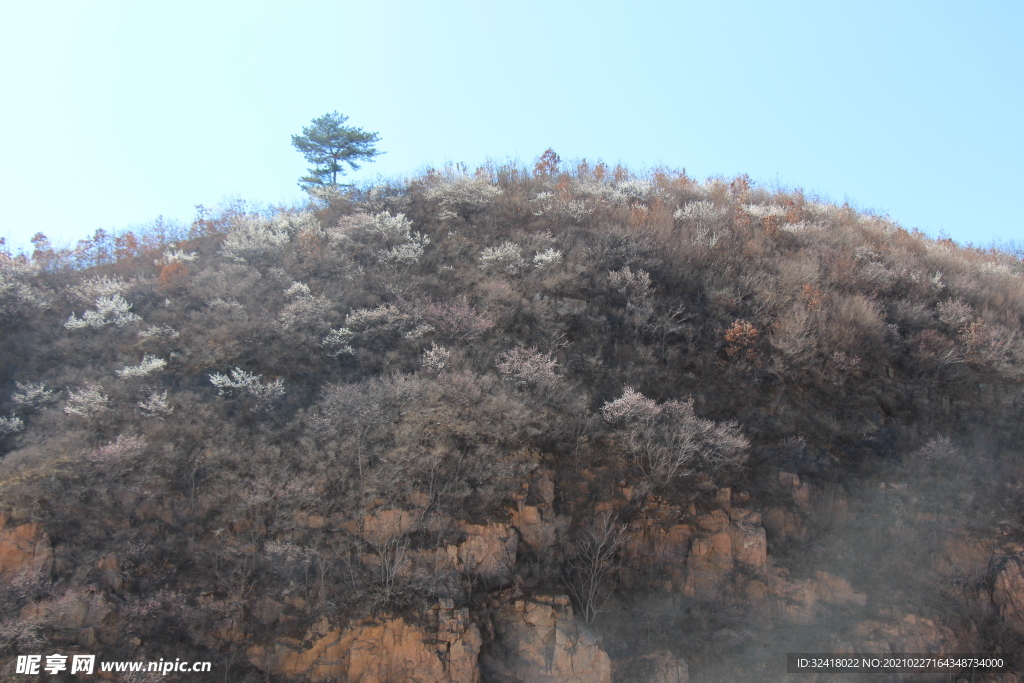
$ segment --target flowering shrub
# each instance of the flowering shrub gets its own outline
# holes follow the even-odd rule
[[[82,389],[77,391],[69,390],[67,402],[63,409],[66,414],[82,417],[91,417],[109,410],[109,398],[100,392],[100,387],[88,385]]]
[[[627,296],[627,311],[631,313],[634,323],[639,327],[645,326],[654,314],[653,292],[650,275],[642,269],[634,273],[628,266],[620,270],[609,272],[609,283],[613,289]]]
[[[330,307],[329,301],[321,296],[313,296],[308,286],[300,282],[295,282],[283,293],[292,299],[282,310],[278,317],[278,322],[281,329],[286,332],[305,327],[320,328],[326,325],[326,317]]]
[[[413,234],[411,230],[412,222],[402,212],[392,216],[389,212],[382,212],[374,215],[368,225],[364,229],[364,235],[368,240],[377,242],[384,249],[402,244],[410,240]]]
[[[331,185],[310,185],[303,188],[311,197],[325,207],[329,207],[333,204],[343,199],[345,195],[343,191],[339,186]]]
[[[133,435],[121,435],[114,441],[95,449],[88,454],[88,459],[94,462],[104,464],[122,463],[137,458],[143,451],[147,444],[143,438]]]
[[[477,210],[487,205],[502,193],[500,188],[490,183],[487,178],[480,176],[459,175],[442,181],[425,192],[425,198],[436,202],[442,210],[437,217],[442,220],[456,218],[458,209],[467,210]]]
[[[450,341],[463,341],[477,337],[495,325],[491,318],[476,313],[463,297],[445,302],[430,302],[423,305],[419,310],[423,319],[432,326],[443,339]]]
[[[959,329],[974,317],[973,307],[960,299],[948,299],[937,304],[936,309],[941,322],[953,329]]]
[[[521,248],[513,242],[507,241],[497,247],[490,247],[483,249],[480,258],[480,269],[485,270],[497,270],[512,275],[518,274],[526,268],[527,264],[522,255]]]
[[[575,198],[561,193],[541,192],[530,202],[536,207],[532,214],[536,216],[548,216],[561,221],[567,221],[574,224],[579,224],[588,215],[592,212],[584,200]]]
[[[329,333],[322,339],[321,346],[327,350],[327,355],[334,358],[344,354],[353,354],[355,350],[350,343],[355,335],[352,330],[345,328],[331,329]]]
[[[143,340],[148,340],[169,341],[178,338],[179,332],[166,325],[160,326],[152,326],[138,331],[138,337]]]
[[[283,380],[279,378],[269,383],[262,383],[262,375],[254,375],[237,367],[230,371],[230,376],[219,373],[213,373],[209,375],[212,384],[217,387],[219,395],[229,395],[235,392],[247,397],[251,402],[250,408],[255,412],[269,410],[273,404],[284,396]]]
[[[631,422],[636,421],[649,421],[655,418],[661,413],[661,409],[654,400],[646,397],[627,385],[624,389],[623,395],[617,399],[606,403],[601,409],[602,416],[606,422],[613,423],[621,421]]]
[[[130,312],[132,306],[118,294],[110,296],[101,296],[96,299],[95,304],[96,310],[90,311],[85,311],[80,319],[73,313],[64,324],[65,329],[99,328],[112,324],[118,327],[122,327],[133,322],[140,321],[142,317]]]
[[[611,183],[591,178],[577,178],[573,184],[572,191],[574,195],[613,205],[619,205],[636,204],[648,200],[655,191],[653,185],[649,182],[637,179],[624,179],[620,181]]]
[[[18,406],[24,408],[37,408],[45,404],[53,401],[57,398],[55,392],[50,390],[45,390],[45,383],[27,383],[15,382],[16,390],[12,395],[12,401]]]
[[[783,218],[787,215],[788,209],[784,206],[773,204],[756,205],[750,204],[743,204],[741,209],[752,216],[762,219],[775,218]]]
[[[659,405],[627,386],[621,398],[606,403],[601,414],[607,422],[623,425],[618,432],[627,450],[633,457],[638,467],[653,484],[666,487],[676,478],[698,472],[703,472],[713,475],[739,467],[745,460],[749,442],[740,432],[736,423],[719,423],[695,416],[693,398],[684,401],[672,400]]]
[[[538,267],[543,267],[560,263],[562,260],[562,252],[553,248],[549,248],[546,250],[535,254],[533,258],[534,265]]]
[[[222,245],[221,254],[236,261],[243,262],[263,257],[278,250],[290,241],[287,218],[279,216],[273,220],[268,220],[260,216],[248,214],[234,217],[231,227]]]
[[[35,287],[26,281],[37,274],[40,269],[37,263],[21,257],[13,257],[5,251],[0,248],[0,316],[15,316],[25,309],[44,306],[47,298]]]
[[[701,244],[708,247],[713,247],[719,239],[714,230],[725,216],[725,212],[718,208],[714,203],[707,201],[698,201],[687,204],[683,207],[676,210],[673,215],[674,219],[692,229],[692,239],[695,244]]]
[[[391,248],[378,254],[378,259],[381,264],[391,268],[406,268],[419,262],[425,246],[430,242],[429,238],[419,233],[413,233],[410,237],[409,241]]]
[[[142,401],[137,404],[140,410],[144,416],[161,418],[173,412],[173,407],[169,405],[167,398],[168,393],[165,389],[162,393],[152,392],[146,400]]]
[[[164,252],[161,258],[154,261],[154,265],[168,265],[176,263],[184,263],[196,260],[199,256],[194,252],[187,253],[182,250],[175,249],[173,244],[172,246]]]
[[[498,354],[497,369],[502,376],[522,386],[548,384],[556,380],[554,370],[556,362],[552,356],[539,352],[534,348],[516,348]]]
[[[18,432],[24,429],[24,422],[19,418],[13,414],[9,417],[0,417],[0,437],[10,434]]]
[[[90,302],[102,297],[112,297],[124,294],[132,284],[120,277],[109,277],[104,275],[84,279],[81,283],[68,289],[68,297],[83,302]]]
[[[446,368],[451,358],[451,354],[446,348],[439,346],[433,342],[431,348],[424,351],[422,357],[422,369],[433,374],[438,374]]]
[[[359,214],[343,217],[339,222],[338,228],[331,233],[335,241],[348,241],[363,252],[363,263],[376,262],[393,269],[407,268],[417,263],[421,257],[425,246],[431,243],[429,238],[421,233],[412,231],[412,222],[402,212],[394,215],[388,212],[381,212],[372,216],[365,214]]]
[[[124,379],[141,377],[156,371],[163,370],[168,363],[164,360],[147,354],[138,365],[128,366],[116,371],[117,376]]]
[[[434,329],[430,325],[422,324],[417,316],[402,310],[394,304],[383,304],[373,309],[356,309],[346,316],[344,327],[330,331],[320,344],[328,350],[328,355],[335,357],[342,354],[355,352],[352,343],[357,341],[364,346],[391,343],[401,338],[410,341],[416,341]]]

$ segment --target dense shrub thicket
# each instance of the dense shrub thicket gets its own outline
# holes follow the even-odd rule
[[[404,182],[362,189],[320,189],[306,209],[202,211],[188,229],[157,224],[142,235],[98,233],[72,250],[56,250],[40,234],[30,257],[0,253],[0,512],[44,525],[59,552],[52,577],[26,583],[0,603],[0,648],[57,636],[13,624],[30,600],[55,600],[92,582],[99,557],[116,554],[131,577],[119,594],[135,610],[160,610],[164,640],[139,635],[153,620],[123,621],[115,649],[141,637],[159,655],[163,643],[190,638],[200,648],[194,626],[213,592],[219,612],[202,618],[247,617],[242,605],[251,595],[303,595],[309,619],[406,606],[454,590],[435,576],[398,585],[386,569],[405,548],[434,548],[455,532],[443,524],[374,546],[354,535],[295,529],[296,515],[330,517],[337,529],[378,509],[415,506],[438,519],[488,520],[503,516],[525,472],[540,463],[564,476],[596,469],[644,494],[689,503],[713,485],[756,484],[759,471],[782,467],[833,482],[922,442],[921,428],[940,419],[904,397],[916,391],[951,397],[971,382],[1019,382],[1024,371],[1024,277],[1015,256],[927,238],[883,217],[813,200],[801,192],[757,188],[745,177],[699,181],[665,169],[640,177],[599,164],[566,170],[548,155],[533,170],[510,165],[436,172]],[[559,583],[558,558],[534,581]],[[379,572],[352,558],[378,553]],[[865,414],[885,427],[865,430]]]

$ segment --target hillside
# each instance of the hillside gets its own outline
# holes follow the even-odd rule
[[[15,672],[18,654],[87,653],[105,661],[210,661],[211,672],[121,676],[123,680],[254,681],[846,681],[834,674],[786,674],[786,652],[1014,653],[1024,642],[1024,471],[1019,414],[1024,400],[1024,268],[1014,255],[933,240],[887,219],[738,179],[695,181],[681,172],[657,171],[643,176],[584,162],[567,172],[549,151],[534,168],[449,169],[387,186],[319,191],[305,210],[202,212],[187,230],[95,237],[64,253],[38,238],[32,258],[0,254],[0,666],[5,680],[31,680]],[[969,680],[1012,681],[1015,673],[985,673]],[[38,680],[78,680],[65,671]]]

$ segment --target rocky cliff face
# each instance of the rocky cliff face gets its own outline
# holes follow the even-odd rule
[[[780,472],[767,504],[744,491],[727,488],[708,490],[703,508],[675,506],[651,495],[641,499],[625,486],[601,485],[601,472],[584,471],[561,492],[550,470],[536,468],[503,522],[457,524],[458,534],[451,543],[431,549],[409,549],[395,572],[409,580],[425,574],[462,576],[482,589],[473,596],[459,589],[424,611],[341,622],[323,616],[293,636],[274,635],[302,623],[308,605],[298,597],[281,602],[259,597],[245,604],[245,609],[203,628],[203,639],[213,647],[240,646],[253,667],[281,680],[434,683],[497,681],[533,683],[573,683],[642,681],[679,683],[689,680],[688,662],[676,653],[656,649],[640,653],[617,648],[605,625],[588,626],[575,614],[569,596],[541,590],[536,568],[545,555],[553,562],[572,550],[569,514],[555,512],[587,506],[596,514],[632,515],[615,561],[614,582],[603,589],[646,595],[748,615],[750,629],[814,629],[825,621],[844,624],[833,628],[833,652],[964,652],[979,647],[978,634],[959,629],[957,619],[944,620],[884,594],[855,574],[843,575],[842,567],[796,575],[774,548],[806,538],[818,515],[830,515],[835,524],[854,519],[844,496],[817,489],[790,473]],[[947,597],[968,610],[997,619],[1007,629],[1024,634],[1024,547],[1007,540],[979,539],[936,516],[920,515],[922,523],[947,529],[936,541],[929,570],[948,583]],[[32,602],[20,612],[21,623],[87,649],[116,645],[125,614],[119,595],[128,587],[126,570],[117,556],[104,555],[94,564],[92,588]],[[323,518],[296,518],[296,531],[353,534],[366,539],[368,551],[356,562],[377,569],[382,558],[374,549],[434,526],[451,527],[416,509],[380,509],[354,525]],[[55,551],[44,528],[4,516],[0,537],[0,586],[10,589],[28,577],[53,572]],[[909,493],[899,486],[882,485],[886,496],[898,503]],[[726,642],[741,636],[723,628],[713,636]]]
[[[29,574],[46,574],[52,569],[53,554],[49,539],[41,525],[32,523],[7,526],[8,518],[0,513],[0,582],[11,583],[18,575]]]
[[[411,575],[416,567],[442,568],[479,579],[491,591],[485,603],[466,603],[444,598],[425,612],[410,617],[388,616],[341,624],[322,618],[298,638],[242,637],[249,662],[262,671],[289,680],[318,681],[441,683],[470,682],[575,683],[645,681],[651,683],[682,683],[690,679],[686,660],[666,651],[611,656],[601,637],[575,616],[569,596],[532,591],[522,582],[520,562],[528,561],[519,549],[552,553],[564,549],[568,520],[554,513],[556,490],[548,472],[540,470],[508,515],[509,523],[462,524],[462,541],[431,552],[413,552],[404,572]],[[908,611],[844,576],[821,570],[797,578],[770,550],[772,545],[804,536],[814,514],[830,511],[844,518],[849,504],[833,495],[822,508],[823,493],[783,471],[772,508],[764,506],[746,493],[720,488],[707,497],[715,506],[703,511],[681,509],[651,497],[631,524],[621,553],[619,590],[661,594],[665,600],[686,599],[751,614],[750,625],[780,629],[810,627],[841,614],[846,624],[831,643],[834,652],[966,652],[979,645],[975,638],[935,619]],[[989,567],[996,568],[989,588],[959,595],[998,615],[1008,628],[1024,629],[1024,551],[1021,547],[949,535],[934,558],[935,569],[951,579],[985,575]],[[77,632],[86,642],[101,635],[116,613],[98,594],[65,611],[55,624]],[[424,521],[416,511],[385,510],[364,519],[357,531],[378,539],[398,529],[409,533]],[[611,501],[595,505],[620,510],[631,501],[618,489]],[[40,604],[24,617],[44,621],[53,608]],[[21,535],[42,542],[38,531],[16,527]],[[281,613],[265,605],[252,611]],[[719,637],[736,637],[726,630]]]
[[[403,618],[384,618],[356,623],[340,628],[324,620],[311,627],[303,639],[279,641],[271,645],[256,645],[248,647],[247,656],[252,664],[267,673],[316,683],[342,680],[363,683],[388,683],[392,681],[406,681],[410,683],[476,683],[480,680],[477,660],[481,645],[481,636],[476,626],[469,621],[467,609],[455,610],[450,603],[443,603],[427,615],[426,626],[407,623]]]

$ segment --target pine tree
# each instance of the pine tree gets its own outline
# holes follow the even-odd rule
[[[335,111],[313,120],[311,125],[303,128],[303,135],[292,135],[292,143],[313,166],[309,171],[310,175],[301,179],[300,184],[307,189],[316,186],[336,186],[339,173],[343,175],[345,171],[343,164],[347,164],[353,170],[359,169],[359,161],[370,160],[383,153],[371,146],[379,141],[378,133],[370,133],[358,128],[345,126],[348,117]]]

